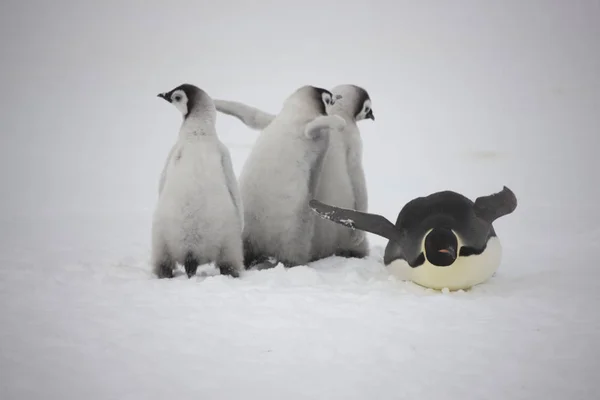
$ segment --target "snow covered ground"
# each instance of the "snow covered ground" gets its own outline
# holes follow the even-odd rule
[[[0,399],[7,399],[486,399],[596,399],[600,322],[600,242],[599,179],[600,51],[598,47],[600,6],[595,1],[568,2],[531,1],[371,2],[345,9],[342,2],[261,6],[253,3],[151,2],[3,2],[0,8],[1,79],[0,140]],[[520,200],[517,211],[494,224],[504,247],[503,262],[495,278],[469,291],[444,294],[393,279],[380,262],[386,241],[370,234],[373,255],[364,261],[332,258],[288,270],[249,271],[241,280],[216,275],[210,267],[193,279],[156,280],[149,272],[150,227],[159,174],[179,126],[179,113],[155,96],[187,80],[204,88],[215,97],[245,101],[273,112],[294,88],[307,83],[329,87],[342,83],[356,83],[370,90],[377,121],[361,123],[371,210],[394,220],[403,204],[415,197],[450,188],[473,198],[510,187]],[[257,134],[230,117],[218,116],[220,138],[230,147],[238,174]]]

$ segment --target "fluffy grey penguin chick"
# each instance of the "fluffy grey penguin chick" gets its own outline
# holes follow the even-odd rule
[[[328,110],[328,114],[342,117],[346,123],[345,130],[331,132],[329,146],[323,161],[321,176],[315,194],[316,199],[335,206],[366,212],[368,207],[368,197],[365,177],[362,161],[362,141],[357,122],[366,119],[375,120],[370,97],[366,90],[356,85],[345,84],[336,86],[331,92],[336,101]],[[362,258],[369,254],[369,245],[364,230],[349,230],[316,217],[311,253],[311,260],[316,260],[333,255]],[[275,119],[274,115],[239,102],[224,100],[215,100],[217,111],[237,118],[249,127],[256,130],[264,129]]]
[[[349,208],[366,213],[368,206],[368,198],[366,182],[362,160],[363,145],[357,122],[366,119],[374,120],[374,116],[371,99],[366,90],[355,85],[346,84],[337,86],[332,90],[333,96],[342,96],[329,110],[329,115],[336,115],[344,118],[346,125],[343,132],[336,132],[331,135],[329,148],[323,162],[323,167],[315,198],[326,203],[345,208]],[[333,255],[348,257],[365,258],[369,253],[369,244],[364,231],[358,230],[350,230],[339,225],[330,223],[322,218],[316,218],[312,252],[313,261]]]
[[[244,216],[245,224],[243,236],[245,265],[249,267],[256,265],[260,269],[281,262],[287,267],[305,264],[311,260],[311,247],[315,218],[307,203],[314,195],[319,182],[324,155],[328,147],[330,132],[344,129],[346,123],[343,118],[327,115],[328,108],[335,104],[335,100],[328,90],[311,86],[302,86],[287,98],[281,111],[262,132],[257,139],[240,175],[240,189],[244,205]]]
[[[199,265],[214,262],[222,274],[238,277],[243,267],[243,253],[241,236],[243,227],[243,209],[239,190],[228,149],[218,138],[215,127],[216,111],[213,101],[208,94],[198,87],[188,84],[184,84],[158,96],[174,105],[184,116],[177,141],[170,152],[160,178],[158,202],[154,213],[152,229],[152,260],[154,273],[161,278],[171,278],[177,263],[183,265],[188,277],[194,275]]]

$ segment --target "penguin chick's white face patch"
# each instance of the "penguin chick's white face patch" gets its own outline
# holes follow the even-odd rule
[[[176,90],[171,94],[170,101],[184,116],[187,115],[188,111],[188,99],[186,93],[182,90]]]
[[[334,97],[333,98],[331,94],[324,92],[322,94],[322,100],[325,105],[325,108],[328,115],[330,111],[330,109],[335,103],[337,99],[341,98],[341,96],[339,95]]]
[[[374,120],[374,116],[372,108],[371,100],[369,99],[368,99],[364,101],[361,111],[356,115],[356,121],[358,121],[366,119],[370,119]]]

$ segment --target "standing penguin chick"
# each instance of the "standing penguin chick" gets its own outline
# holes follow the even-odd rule
[[[327,116],[327,109],[336,102],[329,90],[304,85],[287,98],[281,111],[259,136],[240,174],[240,190],[243,201],[245,226],[243,235],[245,266],[250,267],[256,264],[258,268],[272,266],[277,261],[288,267],[305,264],[311,260],[311,247],[315,218],[308,206],[308,201],[314,197],[321,173],[323,157],[328,147],[330,130],[342,130],[346,124],[342,117]]]
[[[346,84],[337,86],[332,90],[333,96],[340,96],[339,100],[329,109],[329,115],[338,115],[346,120],[346,126],[343,132],[336,132],[331,135],[329,148],[325,157],[322,171],[315,199],[334,206],[352,209],[362,212],[366,212],[368,207],[368,198],[365,175],[362,162],[362,141],[357,122],[366,119],[375,120],[370,97],[366,90],[355,85]],[[315,224],[315,234],[313,238],[312,258],[315,260],[334,255],[346,257],[365,258],[369,253],[369,243],[363,230],[350,230],[317,217]]]
[[[342,117],[345,121],[346,125],[343,131],[331,131],[328,149],[324,158],[320,179],[315,194],[315,199],[334,206],[366,212],[368,207],[368,197],[365,177],[362,161],[362,141],[357,122],[366,119],[375,120],[370,97],[366,90],[356,85],[344,84],[332,88],[331,92],[336,101],[328,110],[328,114]],[[312,243],[311,260],[316,260],[333,255],[362,258],[368,255],[369,251],[368,241],[363,231],[357,230],[351,231],[316,217]],[[237,118],[249,127],[256,130],[264,129],[275,119],[274,115],[239,102],[224,100],[215,100],[217,111]]]
[[[194,275],[199,265],[214,262],[222,274],[238,277],[243,267],[243,257],[241,235],[243,227],[243,210],[238,188],[228,148],[218,139],[215,126],[216,111],[213,101],[207,93],[193,85],[184,84],[158,96],[171,103],[183,114],[183,120],[178,139],[170,152],[159,183],[159,197],[153,220],[152,233],[152,258],[154,273],[161,278],[171,278],[177,262],[184,266],[188,277]]]
[[[329,206],[316,200],[310,201],[310,207],[323,218],[353,229],[360,229],[389,239],[384,256],[384,264],[389,267],[392,273],[404,280],[409,280],[427,288],[453,290],[466,289],[483,282],[490,278],[499,267],[501,259],[501,245],[492,224],[497,219],[514,211],[517,205],[517,199],[510,189],[504,187],[502,191],[489,196],[479,197],[474,203],[463,195],[450,191],[438,192],[425,197],[416,198],[405,205],[400,212],[395,225],[382,216]]]

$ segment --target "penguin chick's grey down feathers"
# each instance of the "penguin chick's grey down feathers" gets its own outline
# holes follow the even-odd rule
[[[346,125],[345,130],[331,132],[328,149],[325,155],[315,198],[326,203],[366,212],[368,207],[368,197],[364,170],[362,164],[362,142],[357,122],[366,119],[375,119],[369,94],[362,88],[355,85],[346,84],[336,86],[331,92],[336,102],[328,109],[328,115],[337,115],[345,119]],[[316,260],[333,255],[362,258],[369,254],[369,246],[365,233],[359,230],[349,231],[334,224],[329,224],[315,216],[315,228],[312,243],[311,260]],[[239,102],[224,100],[215,100],[217,111],[237,118],[250,128],[258,130],[266,128],[274,119],[274,115]]]
[[[243,201],[245,226],[243,236],[246,268],[263,263],[268,259],[273,258],[289,267],[305,264],[311,260],[311,242],[313,235],[315,218],[308,206],[308,201],[313,197],[320,178],[323,157],[328,147],[331,130],[342,130],[346,124],[342,118],[326,115],[327,108],[335,102],[330,92],[324,89],[311,86],[304,86],[296,91],[286,99],[281,111],[259,136],[240,174],[240,188]]]
[[[243,267],[243,256],[241,236],[243,225],[243,209],[239,190],[228,149],[218,138],[215,127],[216,111],[212,99],[202,90],[190,84],[184,84],[158,96],[173,104],[184,116],[177,141],[170,151],[159,181],[159,199],[153,216],[152,235],[152,261],[155,275],[162,278],[172,277],[177,263],[184,266],[188,277],[194,275],[199,265],[214,262],[222,274],[238,277]]]

